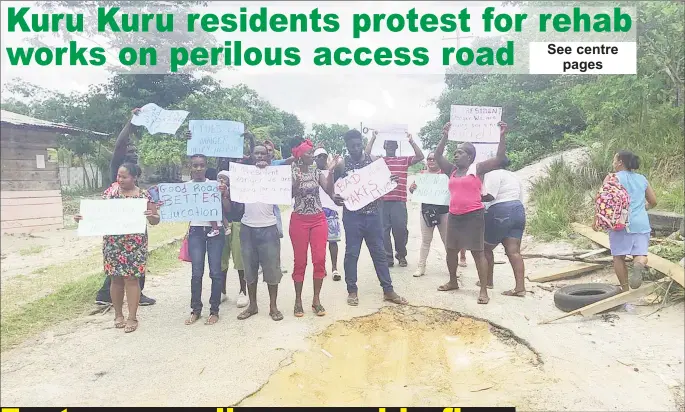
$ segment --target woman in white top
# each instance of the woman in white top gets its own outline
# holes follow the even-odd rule
[[[487,288],[493,288],[494,257],[493,252],[495,247],[501,243],[504,247],[514,273],[516,284],[514,289],[503,292],[502,295],[508,296],[525,297],[526,293],[524,278],[525,267],[520,251],[521,240],[525,229],[526,217],[523,202],[522,186],[520,180],[513,172],[504,169],[511,163],[506,158],[502,165],[502,169],[494,170],[485,175],[484,187],[486,206],[484,239],[485,243],[485,253],[488,264],[487,281]]]

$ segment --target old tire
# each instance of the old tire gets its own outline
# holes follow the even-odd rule
[[[554,303],[557,308],[565,312],[569,312],[583,307],[621,293],[621,288],[617,286],[607,284],[591,283],[587,284],[570,285],[557,290],[554,295]]]

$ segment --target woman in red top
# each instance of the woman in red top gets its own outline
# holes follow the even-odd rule
[[[467,173],[476,156],[476,149],[472,143],[462,143],[458,146],[454,158],[454,164],[450,163],[443,155],[448,138],[450,123],[444,125],[442,138],[435,151],[435,158],[442,171],[450,176],[449,182],[450,200],[446,240],[446,258],[450,279],[448,283],[439,287],[439,291],[447,291],[459,288],[457,274],[459,253],[460,249],[470,250],[474,259],[480,281],[480,293],[478,299],[478,304],[486,304],[490,301],[487,292],[487,281],[488,265],[484,252],[484,206],[481,200],[482,185],[485,174],[493,170],[500,168],[506,157],[505,136],[507,127],[505,123],[500,122],[500,139],[496,157],[476,164],[476,175]]]

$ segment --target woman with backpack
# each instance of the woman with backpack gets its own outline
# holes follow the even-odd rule
[[[613,166],[615,173],[609,174],[605,179],[596,202],[596,212],[593,230],[608,230],[611,253],[613,257],[613,265],[621,286],[625,292],[631,288],[636,289],[641,286],[644,271],[646,266],[651,229],[647,210],[657,205],[657,199],[654,191],[645,177],[634,171],[639,169],[640,162],[638,157],[631,152],[622,150],[615,154],[613,161]],[[629,277],[625,259],[628,254],[633,257],[633,269]]]

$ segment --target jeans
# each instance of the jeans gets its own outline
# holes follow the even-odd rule
[[[384,292],[389,293],[394,292],[388,266],[387,259],[383,246],[382,228],[380,215],[376,214],[361,214],[344,209],[343,214],[343,223],[346,239],[346,247],[344,261],[345,281],[346,281],[348,293],[356,293],[358,289],[357,286],[357,275],[358,263],[362,242],[365,241],[370,253],[375,269],[376,273]]]
[[[395,243],[395,249],[397,258],[405,258],[407,254],[408,231],[407,226],[408,216],[406,202],[400,201],[382,201],[380,210],[382,214],[383,232],[384,247],[388,261],[393,261],[393,245],[391,239],[391,230]]]
[[[265,227],[252,227],[242,224],[240,231],[240,238],[242,258],[245,271],[245,280],[248,285],[256,284],[258,280],[258,272],[260,265],[262,268],[263,281],[269,285],[277,285],[281,282],[282,275],[280,257],[280,239],[276,225]]]
[[[218,314],[223,284],[223,278],[221,268],[221,260],[224,244],[226,240],[223,227],[220,226],[220,235],[212,237],[207,237],[207,234],[211,231],[211,227],[195,226],[191,226],[189,232],[188,241],[189,253],[192,261],[191,292],[191,305],[192,313],[200,315],[203,307],[202,300],[202,281],[204,273],[205,263],[205,255],[207,255],[211,282],[210,307],[210,314]]]
[[[105,276],[105,279],[101,288],[97,293],[97,298],[95,299],[98,299],[106,297],[110,297],[111,276]],[[141,295],[144,287],[145,281],[145,276],[143,276],[139,278],[139,282],[141,291]]]

